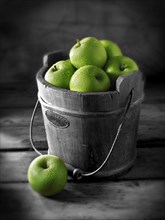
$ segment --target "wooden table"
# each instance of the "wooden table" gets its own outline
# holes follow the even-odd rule
[[[146,1],[136,1],[124,0],[107,1],[97,0],[93,1],[61,0],[37,1],[31,0],[25,1],[21,0],[7,1],[0,1],[1,24],[0,38],[2,42],[1,46],[0,73],[2,74],[0,82],[0,206],[0,219],[27,219],[31,220],[48,219],[56,220],[65,219],[124,219],[128,220],[137,219],[165,219],[165,106],[165,87],[161,80],[164,73],[164,50],[163,46],[164,38],[163,34],[164,22],[164,0]],[[75,43],[76,39],[80,39],[86,36],[94,36],[112,40],[118,43],[124,53],[136,60],[142,70],[147,77],[145,89],[145,99],[142,105],[139,125],[137,147],[137,158],[133,168],[118,181],[107,180],[94,182],[77,183],[69,180],[65,188],[59,195],[49,198],[41,196],[32,190],[27,180],[27,170],[30,163],[37,155],[31,147],[29,139],[29,122],[37,96],[37,88],[35,80],[35,74],[42,64],[42,55],[48,51],[60,49],[68,49]],[[35,144],[39,150],[43,152],[47,151],[47,145],[41,112],[38,108],[34,129],[34,136]]]
[[[0,122],[1,126],[0,179],[0,199],[1,219],[70,219],[160,219],[165,217],[165,211],[164,207],[165,203],[165,150],[164,146],[165,122],[165,89],[163,84],[155,84],[148,82],[145,87],[145,99],[142,105],[139,125],[137,147],[137,158],[133,168],[127,174],[117,181],[108,180],[100,181],[94,181],[78,183],[70,180],[63,191],[59,194],[51,198],[44,197],[33,191],[27,181],[27,170],[30,163],[37,155],[32,149],[30,144],[28,131],[30,118],[37,94],[37,89],[36,85],[30,86],[18,84],[6,84],[1,86],[0,97],[2,101],[0,105],[1,109],[0,111],[1,115]],[[39,150],[43,152],[47,150],[46,138],[40,108],[35,119],[34,132],[35,143]]]

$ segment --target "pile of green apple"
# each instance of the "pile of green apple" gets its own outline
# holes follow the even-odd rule
[[[81,40],[77,40],[77,42],[70,50],[69,55],[69,59],[59,61],[55,63],[49,68],[44,77],[47,82],[54,86],[79,92],[103,92],[115,89],[116,81],[119,76],[130,73],[134,71],[138,70],[138,66],[134,60],[127,56],[124,56],[120,48],[116,43],[109,40],[100,40],[94,37],[86,37]]]

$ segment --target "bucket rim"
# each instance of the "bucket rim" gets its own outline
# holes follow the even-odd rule
[[[39,70],[36,75],[36,80],[40,82],[46,89],[47,87],[52,90],[55,91],[67,94],[85,96],[91,95],[90,96],[107,95],[112,95],[119,94],[120,92],[120,86],[123,80],[127,78],[136,73],[142,75],[142,72],[139,70],[133,71],[128,74],[119,76],[117,80],[116,81],[116,90],[111,90],[103,92],[79,92],[54,86],[49,83],[44,79],[44,75],[46,72],[50,67],[48,66],[42,66]]]

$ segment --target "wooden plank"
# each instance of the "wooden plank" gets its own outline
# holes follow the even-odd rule
[[[163,140],[165,139],[165,102],[158,101],[160,102],[158,102],[154,101],[149,103],[143,103],[141,107],[141,111],[139,123],[138,134],[138,140],[142,141]]]
[[[5,108],[0,110],[0,122],[1,130],[0,134],[1,142],[1,149],[24,149],[30,148],[29,141],[29,129],[30,119],[32,112],[32,108]],[[165,104],[162,102],[154,103],[143,103],[141,108],[141,112],[138,131],[138,140],[141,144],[141,145],[145,146],[145,142],[156,143],[164,141],[165,127]],[[33,133],[34,139],[37,144],[41,143],[40,144],[40,148],[45,148],[46,138],[42,115],[40,108],[39,108],[36,115],[34,124]]]
[[[119,219],[128,219],[134,220],[138,218],[140,220],[144,219],[148,220],[155,219],[164,219],[165,215],[165,208],[164,210],[165,199],[164,195],[165,189],[165,181],[159,181],[124,181],[117,182],[109,181],[93,183],[68,183],[63,191],[59,194],[51,198],[41,196],[32,190],[27,183],[18,183],[0,184],[0,191],[1,195],[0,199],[1,213],[1,219],[10,219],[11,217],[18,220],[23,219],[27,220],[34,219],[54,219],[52,220],[61,219]]]
[[[32,149],[31,144],[30,146],[29,131],[29,127],[3,127],[1,128],[0,137],[1,142],[0,149],[3,150],[15,150]],[[154,135],[147,135],[147,132],[149,127],[147,125],[146,128],[146,133],[141,133],[143,138],[144,139],[140,139],[140,134],[138,136],[137,147],[148,147],[152,146],[157,147],[164,147],[164,135],[163,130],[158,130],[154,133],[154,130],[153,133]],[[44,126],[34,126],[33,131],[33,138],[35,145],[38,149],[47,149],[47,143],[45,131]],[[145,134],[148,136],[145,138]],[[142,130],[139,130],[140,133]],[[156,126],[154,127],[157,129]]]
[[[120,178],[123,179],[160,179],[165,178],[165,148],[159,148],[155,147],[157,148],[140,148],[138,149],[137,158],[133,167],[127,174]],[[0,159],[0,165],[1,169],[0,178],[0,182],[14,182],[27,181],[27,171],[28,167],[33,159],[38,156],[34,151],[25,152],[1,152]],[[11,175],[7,175],[5,174],[10,174]]]
[[[4,108],[0,109],[0,126],[3,127],[12,127],[29,126],[31,117],[33,110],[33,108],[31,107],[26,107],[28,108],[23,107],[21,108],[17,107],[15,108]],[[43,125],[43,121],[41,109],[39,106],[35,115],[34,122],[34,126],[39,126]]]
[[[37,99],[37,94],[38,92],[37,85],[34,81],[30,82],[27,81],[27,83],[12,83],[6,84],[0,83],[0,100],[1,100],[0,104],[0,108],[9,108],[22,107],[20,108],[27,107],[31,107],[33,108]],[[144,99],[143,103],[165,103],[165,88],[163,83],[154,83],[146,82],[144,91],[145,95],[145,99]]]
[[[140,125],[139,129],[143,130],[139,133],[145,133],[142,126],[147,126],[149,130],[153,130],[148,127],[152,126],[157,127],[159,122],[160,128],[164,133],[165,115],[165,106],[164,102],[156,102],[156,99],[155,102],[151,103],[146,103],[144,102],[141,106]],[[23,108],[16,107],[14,108],[1,108],[0,111],[0,126],[3,127],[22,126],[28,126],[30,122],[30,119],[32,114],[33,108],[29,107],[30,108]],[[38,109],[36,113],[34,125],[43,125],[43,121],[42,114],[40,107],[38,107]]]
[[[165,178],[165,148],[158,147],[152,148],[138,148],[137,151],[137,157],[135,161],[135,163],[131,171],[126,174],[123,178],[130,179],[141,179],[139,178],[146,179],[159,179]]]
[[[29,126],[25,126],[27,127],[2,127],[0,134],[1,145],[0,147],[1,151],[2,149],[7,150],[13,150],[18,149],[16,150],[27,149],[32,149],[32,148],[30,144],[29,133]],[[35,126],[33,129],[33,136],[34,142],[37,148],[42,149],[47,149],[47,144],[45,131],[44,126]]]

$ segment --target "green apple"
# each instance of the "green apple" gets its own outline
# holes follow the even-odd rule
[[[109,59],[114,56],[121,56],[123,55],[121,50],[118,45],[114,42],[109,40],[100,40],[100,41],[104,47],[107,53],[107,58]]]
[[[138,70],[138,66],[134,60],[129,57],[125,56],[115,56],[108,60],[108,62],[106,64],[104,69],[105,71],[108,75],[111,81],[111,83],[112,87],[110,88],[114,87],[116,82],[117,78],[122,75],[131,73],[132,72]]]
[[[69,85],[70,79],[73,74],[75,71],[75,69],[71,63],[69,59],[67,60],[63,60],[59,61],[51,66],[46,73],[44,79],[49,83],[57,87],[63,88],[65,89],[69,89]]]
[[[86,65],[94,65],[99,67],[102,68],[105,64],[107,60],[107,56],[105,48],[103,46],[99,40],[93,37],[87,37],[83,39],[79,41],[79,39],[77,42],[70,50],[69,56],[72,64],[78,69],[79,68]]]
[[[32,161],[28,169],[28,180],[30,184],[33,189],[34,190],[42,195],[47,196],[51,196],[56,194],[62,191],[67,181],[67,177],[68,175],[66,166],[62,159],[56,156],[50,155],[41,155],[43,156],[39,156]]]
[[[91,65],[87,65],[80,68],[75,72],[71,78],[70,83],[70,90],[71,90],[79,92],[101,92],[108,91],[110,87],[110,80],[107,74],[100,68],[96,66]]]

